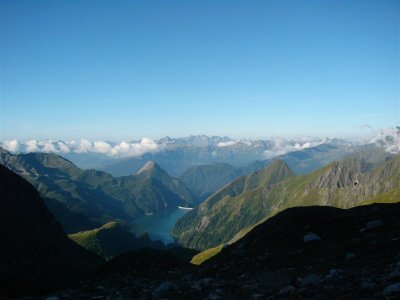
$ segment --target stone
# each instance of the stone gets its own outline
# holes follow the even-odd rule
[[[200,281],[201,284],[205,285],[209,285],[216,280],[214,279],[216,278],[206,277],[204,279],[203,277]]]
[[[354,253],[347,253],[345,256],[346,261],[349,261],[355,258],[356,256],[356,254]]]
[[[195,282],[195,283],[191,285],[191,288],[197,290],[197,291],[201,291],[202,289],[201,284],[199,282]]]
[[[190,273],[186,275],[181,278],[182,281],[189,281],[193,279],[194,275],[191,273]]]
[[[321,241],[321,238],[316,234],[312,232],[309,232],[305,235],[304,235],[303,239],[304,243],[314,242],[319,241]]]
[[[371,230],[377,228],[378,228],[384,225],[384,223],[381,219],[377,219],[377,220],[370,221],[365,224],[366,231],[367,230]]]
[[[361,281],[360,286],[362,290],[370,290],[374,288],[376,286],[372,279],[368,278],[369,279],[365,279]]]
[[[400,282],[396,283],[395,283],[388,286],[384,289],[383,294],[387,296],[390,295],[400,294]]]
[[[296,289],[291,285],[287,285],[289,286],[286,286],[282,288],[278,291],[278,295],[280,296],[287,295],[291,294],[290,295],[294,293]]]
[[[332,268],[329,272],[325,277],[325,278],[330,279],[339,279],[341,278],[343,273],[344,273],[344,271],[340,269],[336,269]]]
[[[300,279],[300,285],[301,287],[314,286],[318,285],[321,281],[321,280],[320,276],[314,273],[311,273]]]
[[[171,289],[172,289],[173,285],[174,284],[170,281],[166,281],[164,282],[158,286],[154,293],[155,296],[159,296],[166,292],[167,291]]]

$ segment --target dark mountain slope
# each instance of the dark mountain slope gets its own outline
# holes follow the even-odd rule
[[[339,299],[359,299],[363,297],[381,299],[386,288],[400,279],[400,219],[400,204],[381,204],[353,208],[349,210],[343,210],[330,207],[299,207],[286,210],[256,227],[242,239],[222,250],[219,254],[202,265],[202,276],[209,277],[226,278],[238,282],[245,287],[246,283],[261,282],[257,292],[264,296],[268,295],[283,299],[313,298],[336,299],[340,296],[345,297]],[[305,242],[304,238],[311,232],[319,237],[321,241]],[[285,292],[281,291],[284,286],[292,286]]]
[[[151,299],[312,299],[370,299],[395,300],[400,294],[399,284],[400,274],[400,203],[364,206],[346,210],[329,207],[299,207],[286,210],[257,226],[242,239],[223,248],[219,254],[198,267],[185,264],[162,251],[152,250],[142,250],[129,253],[116,257],[89,279],[64,291],[57,293],[62,299],[69,299],[97,297]],[[312,242],[310,236],[316,238]]]
[[[2,243],[0,250],[0,295],[20,295],[37,293],[63,286],[70,281],[86,274],[103,262],[100,258],[77,245],[67,238],[60,225],[48,210],[37,192],[31,184],[5,167],[0,164],[0,225],[2,229],[0,233],[0,239]]]

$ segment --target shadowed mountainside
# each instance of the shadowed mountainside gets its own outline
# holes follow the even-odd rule
[[[0,250],[0,295],[5,296],[31,294],[39,293],[61,287],[73,280],[83,276],[102,264],[103,260],[72,242],[65,234],[60,225],[46,207],[39,194],[31,184],[5,167],[0,165],[0,225],[2,229],[0,234],[2,243]]]
[[[395,300],[400,293],[398,281],[400,277],[400,203],[395,204],[379,204],[358,207],[346,210],[329,207],[298,207],[285,210],[257,226],[241,239],[234,243],[226,246],[214,257],[197,267],[188,265],[159,250],[142,250],[129,253],[116,257],[89,279],[57,293],[63,299],[74,299],[78,297],[119,297],[123,299],[135,298],[188,299],[387,299]]]

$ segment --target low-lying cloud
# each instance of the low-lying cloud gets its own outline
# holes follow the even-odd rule
[[[375,135],[371,141],[371,143],[374,143],[380,147],[383,148],[388,152],[394,154],[400,153],[400,126],[395,126],[397,127],[384,129],[376,132]]]
[[[217,143],[217,147],[227,147],[232,146],[238,143],[238,141],[231,140],[233,141],[221,142]]]
[[[290,152],[298,151],[313,147],[315,147],[322,144],[326,142],[326,140],[313,140],[297,141],[293,141],[287,140],[280,138],[276,138],[272,140],[273,144],[271,148],[264,151],[264,155],[267,159],[286,154]]]
[[[98,141],[92,142],[86,139],[67,141],[54,141],[50,140],[44,141],[30,140],[26,142],[22,143],[16,140],[5,141],[0,143],[1,147],[13,153],[43,152],[62,153],[68,153],[72,152],[77,153],[97,153],[117,157],[140,156],[147,153],[160,151],[164,149],[165,145],[157,143],[151,139],[147,138],[143,138],[137,142],[124,142],[114,143],[103,141]]]

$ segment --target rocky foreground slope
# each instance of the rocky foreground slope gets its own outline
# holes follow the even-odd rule
[[[288,209],[257,226],[243,238],[235,243],[226,247],[217,255],[199,266],[190,265],[160,250],[143,250],[129,253],[116,257],[90,278],[55,294],[59,299],[87,299],[95,297],[105,299],[297,299],[398,299],[400,290],[400,203],[395,204],[377,204],[345,210],[329,207],[300,207]]]

